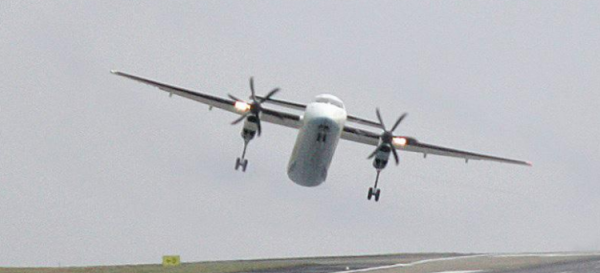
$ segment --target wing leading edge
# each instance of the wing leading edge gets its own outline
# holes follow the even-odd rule
[[[410,137],[397,136],[394,138],[406,139],[402,141],[406,144],[401,145],[398,143],[394,142],[394,147],[398,150],[419,153],[423,154],[425,156],[430,154],[460,158],[467,160],[480,160],[491,161],[521,165],[532,166],[532,162],[523,161],[487,155],[454,149],[420,142],[415,139]],[[379,143],[380,135],[366,130],[346,126],[342,134],[342,139],[348,140],[373,146],[377,146]]]
[[[235,106],[236,101],[230,99],[218,97],[203,93],[198,92],[148,79],[114,70],[109,71],[113,74],[150,85],[158,88],[166,92],[203,103],[207,105],[228,111],[240,115],[244,114],[245,112],[238,110]],[[261,114],[261,120],[291,128],[299,128],[301,125],[300,117],[297,115],[291,114],[264,108]]]

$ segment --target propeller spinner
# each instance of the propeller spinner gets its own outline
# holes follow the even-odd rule
[[[237,119],[230,124],[234,125],[240,122],[248,117],[252,115],[256,118],[257,130],[259,137],[261,133],[261,127],[260,114],[263,110],[261,103],[269,99],[278,92],[281,90],[278,88],[276,88],[271,91],[265,96],[261,98],[257,98],[255,94],[253,78],[251,76],[250,81],[250,86],[251,94],[250,99],[253,100],[249,103],[230,94],[227,95],[232,99],[235,100],[237,105],[238,102],[244,105],[249,110],[247,112]],[[273,112],[274,115],[277,115],[277,112]]]
[[[387,130],[381,116],[379,108],[377,108],[376,111],[377,117],[379,121],[381,129],[384,131],[380,136],[381,142],[374,152],[369,155],[368,159],[373,158],[382,147],[382,146],[386,146],[390,148],[394,156],[395,161],[397,166],[399,163],[399,158],[396,150],[393,144],[394,137],[393,132],[407,115],[407,113],[402,114],[396,121],[391,130]]]

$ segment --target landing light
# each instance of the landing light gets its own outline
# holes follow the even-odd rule
[[[397,137],[393,139],[393,143],[400,146],[405,146],[407,143],[408,142],[406,138],[401,137]]]
[[[236,109],[237,110],[241,112],[246,112],[251,109],[249,108],[251,107],[248,103],[240,101],[236,101],[234,106]]]

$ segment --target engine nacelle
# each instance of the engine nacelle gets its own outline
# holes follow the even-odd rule
[[[249,115],[246,119],[244,123],[243,129],[241,134],[244,139],[249,140],[253,139],[257,132],[258,128],[257,122],[257,117],[253,115]]]
[[[391,149],[390,147],[386,145],[381,145],[376,154],[373,162],[373,166],[378,170],[384,169],[386,167],[390,157]]]

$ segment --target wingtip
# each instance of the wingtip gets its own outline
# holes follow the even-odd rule
[[[110,70],[110,73],[114,74],[118,74],[119,72],[119,71],[112,69],[114,70]]]
[[[527,166],[532,167],[533,165],[533,163],[529,161],[525,162],[527,164]]]

